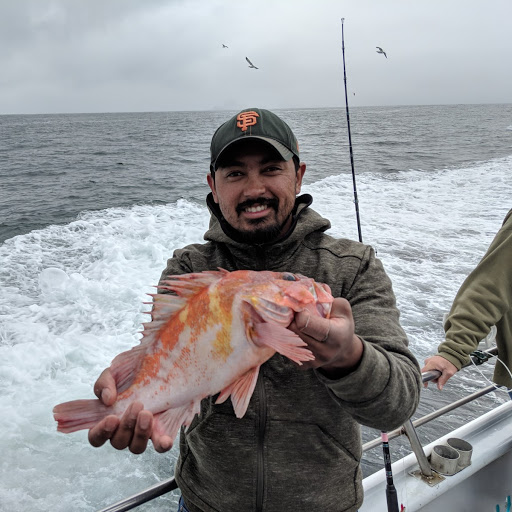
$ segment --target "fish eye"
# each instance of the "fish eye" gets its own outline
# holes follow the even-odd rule
[[[282,277],[285,280],[292,281],[296,281],[298,280],[295,275],[291,273],[285,272]]]

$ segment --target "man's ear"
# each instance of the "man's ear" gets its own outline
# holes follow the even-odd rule
[[[207,176],[207,182],[211,190],[213,197],[214,201],[218,204],[218,200],[216,192],[214,176],[210,173],[208,173]]]
[[[302,184],[303,177],[306,170],[306,164],[303,162],[301,162],[297,171],[296,172],[296,194],[297,196],[300,192]]]

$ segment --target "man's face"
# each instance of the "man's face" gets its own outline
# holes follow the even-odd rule
[[[302,181],[306,166],[302,162],[297,172],[292,158],[286,162],[282,160],[279,154],[266,142],[256,139],[248,139],[235,144],[222,154],[214,179],[211,175],[206,176],[215,201],[219,206],[225,220],[249,243],[262,243],[276,240],[288,230],[292,222],[291,213],[294,207],[296,195],[300,192]]]

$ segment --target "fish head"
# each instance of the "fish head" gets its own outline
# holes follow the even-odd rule
[[[312,310],[311,306],[315,306],[318,313],[321,317],[329,318],[333,299],[330,287],[324,283],[318,283],[313,279],[300,274],[295,274],[287,272],[283,272],[281,278],[284,282],[290,284],[283,286],[285,296],[291,298],[304,305],[301,309],[294,309],[296,312],[306,308]]]
[[[256,314],[264,321],[278,323],[285,326],[289,325],[293,319],[295,313],[306,310],[325,318],[329,318],[333,298],[329,285],[318,283],[311,278],[298,274],[287,272],[273,272],[269,271],[255,272],[245,271],[251,274],[247,276],[251,281],[244,290],[242,300],[250,305]]]

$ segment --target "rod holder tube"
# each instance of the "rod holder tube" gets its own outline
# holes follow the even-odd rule
[[[408,437],[412,449],[415,454],[417,460],[422,474],[427,477],[432,477],[433,475],[431,467],[427,457],[424,452],[416,431],[413,425],[411,420],[408,420],[403,426]]]

